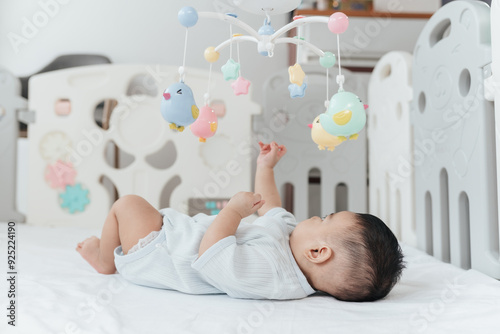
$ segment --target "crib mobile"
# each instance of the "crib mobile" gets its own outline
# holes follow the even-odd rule
[[[247,94],[251,82],[242,76],[240,61],[239,43],[244,41],[256,42],[258,51],[262,56],[273,57],[275,44],[291,43],[297,45],[297,59],[295,64],[288,69],[290,84],[288,88],[291,98],[304,98],[307,85],[307,78],[298,61],[299,47],[306,46],[319,56],[320,65],[326,69],[326,89],[325,112],[317,116],[310,126],[312,140],[317,144],[319,149],[332,151],[346,139],[356,139],[366,123],[366,105],[354,94],[343,89],[345,79],[341,71],[340,46],[340,36],[349,26],[348,18],[343,12],[336,12],[329,17],[311,16],[313,17],[295,16],[293,21],[276,31],[271,25],[270,15],[285,13],[295,9],[301,1],[297,0],[278,1],[277,0],[245,1],[233,0],[234,4],[249,12],[260,14],[264,13],[266,17],[263,24],[257,32],[232,13],[197,12],[193,7],[184,7],[178,13],[179,22],[186,28],[183,63],[179,68],[180,81],[173,84],[164,91],[161,103],[161,114],[173,130],[182,132],[188,125],[194,135],[198,136],[201,143],[215,134],[218,125],[216,114],[210,106],[210,83],[213,63],[219,59],[219,51],[230,46],[230,57],[220,69],[226,81],[233,80],[231,86],[235,95]],[[197,23],[199,17],[218,19],[230,23],[230,38],[216,47],[208,47],[204,52],[204,57],[210,65],[207,91],[204,95],[204,106],[199,110],[195,102],[192,91],[185,82],[185,70],[188,30]],[[336,56],[330,52],[324,52],[298,35],[294,38],[280,37],[290,30],[303,24],[318,23],[327,23],[329,30],[337,36],[338,61]],[[329,69],[333,66],[338,63],[339,73],[336,78],[338,92],[329,99]],[[248,36],[231,33],[233,24],[247,32]],[[232,46],[236,42],[237,62],[233,58]]]

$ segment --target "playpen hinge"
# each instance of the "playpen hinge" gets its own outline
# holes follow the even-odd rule
[[[35,123],[36,119],[36,111],[32,110],[24,109],[18,109],[17,112],[17,119],[21,122],[25,124],[28,124]]]
[[[490,101],[494,101],[495,99],[496,92],[500,89],[499,87],[499,83],[495,81],[495,77],[492,72],[491,63],[486,65],[482,68],[483,77],[484,81],[484,96],[486,100]]]

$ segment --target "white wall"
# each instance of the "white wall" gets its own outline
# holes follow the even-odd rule
[[[235,12],[243,20],[257,30],[263,24],[263,17],[245,13],[230,6],[231,0],[147,0],[139,1],[109,0],[105,1],[93,0],[78,1],[74,0],[0,0],[0,63],[17,76],[24,76],[36,72],[59,55],[74,53],[91,53],[105,55],[115,63],[159,63],[171,65],[182,65],[185,30],[177,20],[177,11],[184,6],[190,5],[201,11]],[[241,44],[241,53],[242,75],[253,82],[253,99],[260,104],[262,97],[261,88],[269,73],[281,69],[286,70],[288,53],[287,47],[283,45],[277,46],[275,56],[271,58],[263,57],[257,53],[256,45],[252,43]],[[203,58],[203,51],[209,46],[216,46],[229,37],[229,24],[209,19],[200,19],[197,25],[189,29],[187,66],[208,69],[209,65]],[[286,23],[289,18],[285,15],[273,17],[273,26],[277,29]],[[218,71],[229,57],[228,47],[213,68]],[[32,24],[37,24],[35,30],[27,28]],[[232,57],[236,59],[236,49],[234,48]]]

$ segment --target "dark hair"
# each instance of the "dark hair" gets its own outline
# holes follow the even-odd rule
[[[355,225],[356,231],[352,231],[347,238],[343,241],[343,245],[346,249],[349,262],[348,268],[349,280],[338,289],[334,296],[338,299],[348,301],[375,301],[385,297],[392,289],[401,277],[402,271],[405,267],[402,251],[396,237],[383,221],[377,217],[370,214],[356,214],[357,220]]]

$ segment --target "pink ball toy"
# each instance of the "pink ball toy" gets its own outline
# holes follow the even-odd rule
[[[328,27],[331,32],[337,34],[341,34],[345,32],[347,30],[349,23],[348,17],[343,13],[341,12],[336,12],[330,16],[328,23]]]

